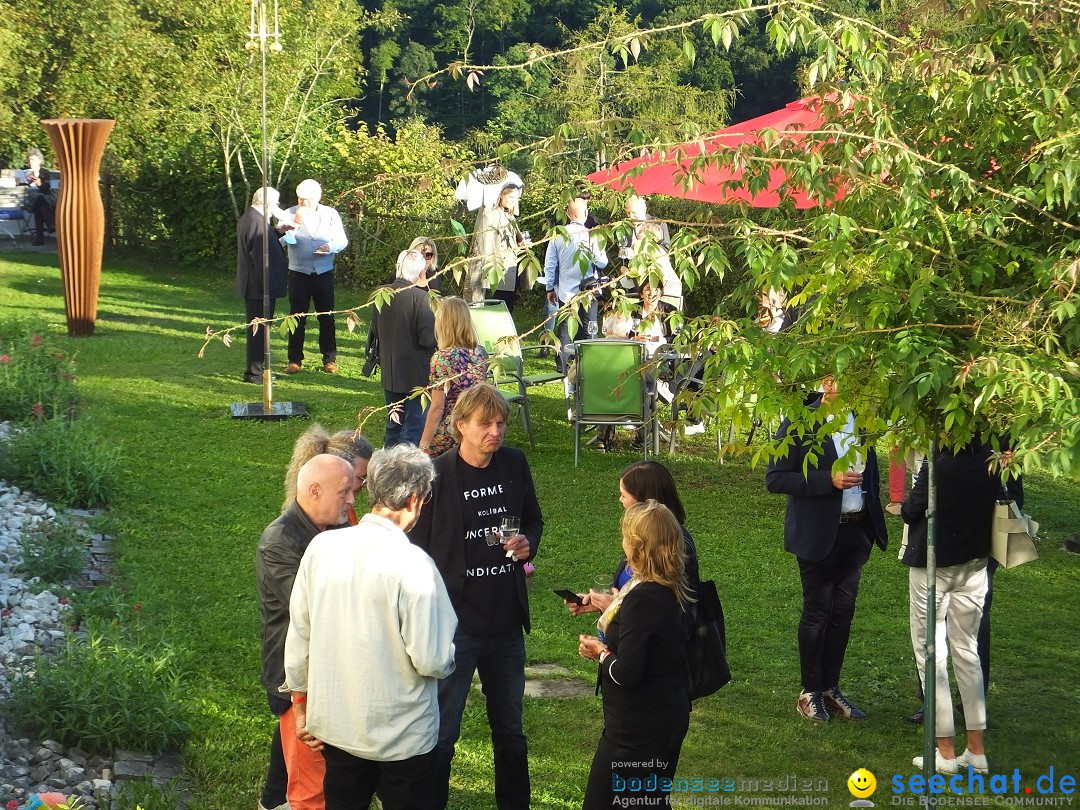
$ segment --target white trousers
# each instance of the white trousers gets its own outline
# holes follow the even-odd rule
[[[936,572],[936,616],[935,651],[936,673],[935,682],[936,710],[935,733],[937,737],[952,737],[955,733],[952,698],[947,667],[947,656],[951,656],[964,713],[966,730],[982,730],[986,728],[986,706],[983,677],[977,646],[977,638],[987,586],[986,558],[980,558],[958,565],[938,568]],[[926,568],[909,569],[910,632],[920,681],[926,686],[925,668],[926,610]]]

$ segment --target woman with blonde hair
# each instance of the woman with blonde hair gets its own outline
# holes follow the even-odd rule
[[[471,301],[487,297],[504,301],[509,311],[513,314],[518,280],[519,249],[527,245],[526,239],[518,227],[516,219],[522,188],[515,183],[505,183],[494,206],[482,208],[477,215],[470,250],[470,259],[462,294]],[[498,271],[498,281],[495,289],[489,289],[489,278],[493,270]]]
[[[296,497],[299,470],[308,461],[317,455],[329,454],[338,456],[354,464],[355,482],[354,494],[358,494],[366,485],[368,463],[374,451],[371,442],[354,429],[344,429],[331,435],[320,425],[316,423],[307,429],[296,441],[291,460],[284,479],[285,499],[282,509],[286,509]],[[354,508],[350,506],[349,521],[354,526],[358,521]]]
[[[436,244],[432,238],[427,236],[420,236],[413,239],[408,249],[420,252],[425,260],[425,276],[428,288],[438,292],[442,291],[441,277],[438,270],[438,250]]]
[[[461,298],[449,297],[440,300],[435,316],[435,332],[438,348],[431,358],[429,390],[431,399],[427,411],[425,427],[418,446],[434,458],[452,448],[455,442],[450,430],[450,415],[461,393],[486,379],[488,368],[488,354],[478,340],[467,305]]]
[[[579,655],[599,662],[599,687],[603,698],[604,729],[592,763],[582,810],[609,809],[621,798],[613,789],[614,777],[637,780],[643,789],[637,796],[649,796],[648,806],[666,805],[689,720],[690,701],[686,690],[684,608],[691,600],[686,584],[684,541],[681,525],[668,507],[652,499],[630,505],[622,519],[623,548],[634,575],[600,616],[597,636],[579,635]]]

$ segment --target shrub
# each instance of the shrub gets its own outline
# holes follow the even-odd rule
[[[73,414],[77,403],[74,362],[50,338],[43,324],[14,319],[0,323],[0,421],[14,421],[24,423]]]
[[[77,590],[71,593],[68,617],[68,623],[77,629],[84,623],[100,622],[110,624],[122,623],[134,614],[132,612],[142,607],[133,608],[128,604],[122,590],[114,585]]]
[[[0,457],[0,478],[31,489],[50,502],[73,507],[96,507],[106,505],[116,486],[119,451],[105,447],[89,420],[70,420],[54,418],[18,433]]]
[[[108,810],[175,810],[183,804],[178,780],[172,780],[164,785],[156,784],[151,776],[147,776],[141,779],[126,781],[121,784],[116,794],[108,803]]]
[[[86,555],[86,542],[75,524],[65,521],[46,521],[39,524],[24,534],[20,542],[22,553],[21,571],[31,577],[38,577],[46,583],[63,584],[82,569]]]
[[[177,747],[188,731],[182,719],[181,678],[177,652],[165,644],[149,645],[132,640],[120,625],[89,621],[85,638],[70,637],[60,657],[53,659],[37,658],[33,671],[16,679],[8,709],[17,729],[21,732],[106,754],[118,747],[154,753]]]

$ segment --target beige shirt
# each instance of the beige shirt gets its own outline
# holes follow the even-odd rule
[[[438,740],[437,681],[454,671],[454,634],[458,623],[440,574],[428,554],[410,543],[404,533],[390,521],[368,513],[357,526],[321,533],[312,540],[300,565],[291,595],[290,623],[285,646],[285,669],[287,690],[307,693],[307,728],[316,738],[361,758],[376,761],[398,761],[430,752]]]

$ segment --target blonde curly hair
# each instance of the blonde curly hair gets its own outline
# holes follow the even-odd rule
[[[283,512],[295,499],[297,491],[297,479],[301,467],[314,456],[326,453],[338,456],[353,464],[357,458],[370,459],[374,451],[371,442],[360,434],[359,430],[344,429],[331,435],[317,422],[310,427],[297,439],[284,481],[285,499],[282,508]]]

